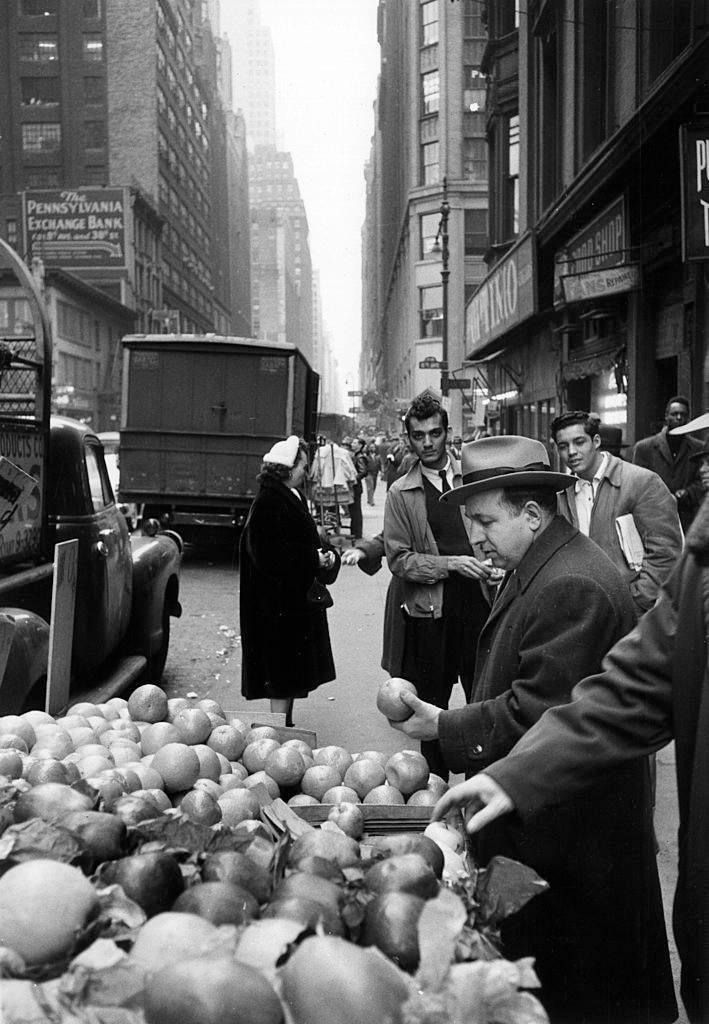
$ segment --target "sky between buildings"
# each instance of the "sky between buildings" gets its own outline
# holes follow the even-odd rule
[[[261,0],[261,22],[271,29],[275,53],[277,102],[276,119],[282,147],[293,154],[294,166],[308,218],[313,266],[320,271],[325,325],[332,335],[334,352],[339,361],[341,376],[353,386],[358,376],[357,366],[361,340],[361,237],[365,195],[363,168],[369,154],[379,60],[376,26],[377,0]],[[242,0],[221,0],[221,28],[233,39],[229,14]]]

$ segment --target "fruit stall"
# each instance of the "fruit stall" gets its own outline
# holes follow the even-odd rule
[[[499,923],[547,887],[530,869],[497,857],[482,871],[470,861],[462,818],[431,821],[433,808],[448,784],[430,773],[420,753],[408,749],[392,755],[317,744],[316,735],[271,721],[246,721],[209,699],[169,698],[156,686],[144,685],[125,698],[76,704],[58,719],[40,710],[0,718],[0,1020],[13,1024],[330,1024],[334,1019],[345,1024],[540,1024],[548,1019],[535,993],[538,984],[531,960],[509,962],[499,955]]]

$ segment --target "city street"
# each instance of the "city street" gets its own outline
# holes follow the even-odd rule
[[[376,688],[385,675],[379,665],[383,612],[389,573],[385,565],[375,577],[368,577],[356,567],[343,566],[332,591],[335,606],[327,612],[338,679],[316,690],[307,701],[295,702],[295,724],[316,731],[319,745],[338,744],[351,750],[374,748],[393,753],[409,744],[405,737],[388,726],[375,706]],[[184,616],[173,623],[171,650],[163,681],[170,697],[192,693],[217,699],[225,708],[257,720],[259,712],[268,711],[268,701],[245,702],[240,693],[241,654],[238,618],[238,573],[235,560],[226,554],[188,548],[183,562],[181,599]],[[659,846],[658,859],[677,988],[679,981],[677,956],[671,937],[671,900],[676,878],[677,848],[677,815],[673,745],[658,754],[656,826]],[[381,530],[385,495],[384,484],[379,483],[373,509],[363,504],[364,534],[371,537]],[[463,704],[462,689],[457,686],[451,707]],[[687,1020],[682,1013],[680,1024]]]

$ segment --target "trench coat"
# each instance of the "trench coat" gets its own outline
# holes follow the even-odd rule
[[[485,769],[511,797],[523,821],[533,821],[541,809],[561,797],[574,797],[596,783],[599,775],[661,748],[674,738],[679,809],[679,865],[672,924],[682,964],[681,995],[691,1021],[704,1024],[709,1020],[709,742],[709,671],[709,497],[701,507],[688,534],[686,549],[679,565],[662,587],[656,604],[631,633],[614,646],[604,660],[601,672],[578,683],[571,703],[547,712],[506,758]]]
[[[625,580],[639,616],[654,605],[659,587],[676,565],[682,550],[682,537],[676,501],[660,478],[653,472],[609,455],[606,470],[600,482],[592,510],[589,536],[611,559]],[[630,513],[643,543],[644,557],[639,571],[628,566],[616,532],[616,518]],[[579,526],[573,487],[559,493],[559,511],[575,526]]]
[[[305,594],[315,578],[326,584],[334,582],[340,567],[340,558],[337,552],[334,567],[328,570],[320,569],[318,553],[320,542],[317,530],[304,499],[278,480],[266,477],[262,480],[240,540],[240,618],[242,649],[242,695],[248,699],[301,697],[336,677],[325,609],[308,605]]]
[[[667,438],[667,431],[665,427],[660,433],[638,440],[634,448],[632,459],[633,463],[657,473],[675,497],[678,491],[684,492],[677,500],[678,511],[683,529],[688,529],[702,501],[704,492],[699,475],[699,462],[689,457],[703,450],[705,444],[689,435],[681,436],[681,441],[676,458],[673,458]]]
[[[534,868],[551,887],[503,924],[504,953],[511,958],[533,955],[542,984],[541,997],[554,1024],[641,1024],[673,1021],[676,1012],[654,843],[647,762],[638,761],[601,776],[590,792],[539,811],[526,821],[510,815],[482,829],[476,841],[476,856],[483,865],[495,854],[509,856]],[[508,752],[550,706],[566,704],[577,681],[600,667],[603,654],[634,625],[634,611],[626,585],[606,554],[558,515],[535,541],[516,570],[506,580],[480,636],[474,690],[468,707],[440,713],[439,742],[450,771],[474,774]]]

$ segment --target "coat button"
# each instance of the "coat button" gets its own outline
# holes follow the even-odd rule
[[[476,744],[473,748],[473,753],[476,754],[480,754],[483,752],[483,748],[480,744]]]

